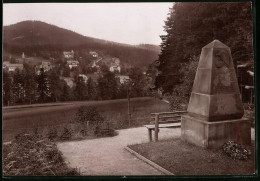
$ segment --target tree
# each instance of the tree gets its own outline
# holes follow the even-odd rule
[[[83,136],[85,136],[87,132],[87,129],[89,125],[94,125],[98,127],[99,125],[105,121],[104,117],[100,114],[96,107],[88,106],[90,107],[82,106],[78,109],[78,110],[75,117],[75,121],[79,123],[82,127],[81,126],[82,130]]]
[[[134,67],[135,68],[131,68],[129,72],[129,77],[131,81],[131,84],[128,86],[131,86],[131,96],[134,97],[140,97],[145,95],[145,90],[144,88],[147,83],[145,80],[145,76],[140,68]]]
[[[68,66],[64,66],[63,69],[63,76],[66,77],[70,77],[70,68]]]
[[[62,87],[60,79],[58,73],[57,75],[57,71],[55,68],[51,70],[50,71],[48,75],[49,84],[50,92],[50,97],[52,101],[56,102],[60,99],[62,92],[62,88],[64,87]]]
[[[96,85],[94,81],[93,81],[91,77],[89,77],[87,81],[87,88],[88,96],[88,100],[96,100],[97,98],[97,94]]]
[[[175,87],[182,84],[181,76],[182,77],[184,73],[180,71],[182,63],[187,63],[193,56],[197,56],[201,53],[201,48],[215,39],[217,39],[230,46],[235,66],[236,62],[253,61],[252,36],[252,17],[251,2],[232,3],[188,3],[175,3],[171,9],[164,27],[167,35],[161,37],[162,41],[161,46],[161,52],[158,59],[159,64],[157,68],[159,73],[155,81],[155,86],[158,88],[162,88],[164,93],[172,93]]]
[[[50,91],[49,82],[48,78],[46,73],[45,73],[43,68],[40,69],[40,73],[37,77],[37,90],[39,95],[38,100],[38,101],[42,103],[43,102],[47,102],[49,99],[51,95]]]
[[[105,64],[101,64],[100,67],[100,69],[102,73],[106,73],[109,72],[109,67]]]
[[[114,73],[109,71],[105,71],[103,74],[103,76],[99,77],[98,82],[98,87],[97,85],[98,92],[98,96],[103,100],[108,100],[117,98],[118,88],[117,80],[116,79]]]
[[[66,83],[66,81],[63,85],[61,96],[61,101],[67,101],[71,100],[70,89],[70,88]]]
[[[122,85],[121,83],[119,87],[118,96],[116,97],[121,98],[127,98],[128,88],[129,87],[128,83],[123,83]]]
[[[168,95],[167,98],[168,99],[170,103],[170,107],[172,110],[176,110],[180,109],[183,110],[187,110],[187,107],[191,93],[195,76],[198,64],[199,57],[193,57],[189,62],[185,63],[182,64],[180,71],[183,75],[181,79],[182,83],[174,88],[172,94]]]
[[[24,76],[24,72],[18,69],[16,69],[13,76],[13,84],[12,89],[14,102],[17,103],[24,103],[25,93],[24,86],[25,80]]]
[[[87,88],[86,84],[83,79],[83,77],[79,76],[77,76],[76,79],[76,85],[74,91],[74,93],[76,100],[86,100],[87,96]]]
[[[8,107],[11,103],[12,97],[12,80],[10,75],[7,71],[3,71],[3,103],[4,105],[8,105]]]
[[[10,63],[14,64],[18,62],[17,61],[14,57],[10,57]]]
[[[25,83],[24,82],[25,95],[25,102],[30,104],[35,102],[36,100],[37,92],[36,88],[37,89],[36,77],[35,72],[33,67],[26,63],[24,65]]]

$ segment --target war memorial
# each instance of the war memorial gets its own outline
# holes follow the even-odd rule
[[[187,111],[189,115],[182,116],[181,127],[181,136],[183,140],[205,148],[217,148],[222,146],[227,140],[235,140],[239,143],[244,144],[250,144],[251,137],[250,136],[250,122],[246,119],[242,118],[244,111],[239,91],[238,84],[231,54],[230,48],[218,40],[214,40],[214,41],[203,47],[200,58],[193,86]]]

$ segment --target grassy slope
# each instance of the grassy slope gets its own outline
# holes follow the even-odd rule
[[[108,120],[114,123],[114,127],[117,129],[127,128],[128,124],[123,123],[128,123],[127,116],[127,99],[119,99],[121,100],[98,101],[76,102],[72,102],[72,104],[63,104],[52,107],[50,103],[49,106],[40,107],[36,106],[28,107],[21,106],[14,109],[6,108],[3,109],[3,137],[4,141],[9,141],[14,138],[15,135],[21,132],[31,130],[37,127],[45,127],[63,124],[68,122],[73,119],[78,108],[83,105],[87,106],[89,105],[96,106],[102,115]],[[131,109],[133,121],[131,122],[131,126],[140,126],[149,122],[149,117],[151,112],[168,111],[168,104],[156,99],[152,98],[132,98],[131,101]]]

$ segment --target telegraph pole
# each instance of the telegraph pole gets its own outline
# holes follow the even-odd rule
[[[129,84],[127,89],[127,93],[128,105],[128,119],[129,127],[131,122],[131,118],[130,105],[130,86],[132,85]]]

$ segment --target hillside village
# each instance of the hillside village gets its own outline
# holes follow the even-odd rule
[[[129,95],[135,97],[147,96],[149,93],[149,85],[150,79],[146,74],[149,64],[157,59],[160,50],[160,46],[147,44],[131,45],[113,42],[84,36],[69,30],[52,25],[39,21],[24,21],[12,25],[4,26],[3,55],[3,99],[4,105],[28,104],[49,102],[72,101],[97,100],[105,100],[125,98]]]
[[[90,54],[92,61],[86,66],[90,71],[86,73],[78,73],[78,76],[83,78],[85,84],[90,76],[95,82],[97,79],[102,74],[101,70],[102,66],[108,67],[109,71],[115,73],[118,80],[118,83],[123,84],[129,81],[129,77],[126,72],[121,73],[121,68],[120,59],[115,57],[101,56],[95,51],[89,51],[89,56]],[[69,69],[69,74],[65,75],[64,71],[66,70],[61,70],[60,74],[60,78],[66,82],[68,86],[72,88],[75,82],[73,75],[73,71],[78,70],[84,60],[82,60],[82,57],[79,57],[80,61],[76,58],[75,59],[75,54],[73,50],[69,51],[63,51],[62,55],[63,57],[63,61],[66,65],[67,70]],[[21,57],[15,58],[12,62],[9,56],[10,61],[3,61],[3,69],[9,72],[14,72],[16,69],[23,70],[24,66],[24,63],[31,63],[34,58],[32,57],[27,57],[23,51]],[[35,64],[34,68],[36,75],[39,75],[42,68],[45,73],[49,71],[56,67],[56,68],[61,65],[54,61],[56,60],[50,56],[49,60],[45,59]]]
[[[33,56],[27,56],[23,51],[17,57],[13,54],[5,54],[3,63],[4,81],[4,88],[3,92],[4,98],[4,105],[30,104],[35,103],[84,100],[102,100],[124,98],[131,94],[131,97],[137,97],[149,95],[149,84],[150,80],[142,69],[127,64],[116,57],[111,56],[100,51],[93,50],[85,51],[84,57],[80,56],[78,51],[71,50],[69,51],[62,51],[55,58],[51,56],[47,57]],[[131,88],[131,93],[129,91]]]

